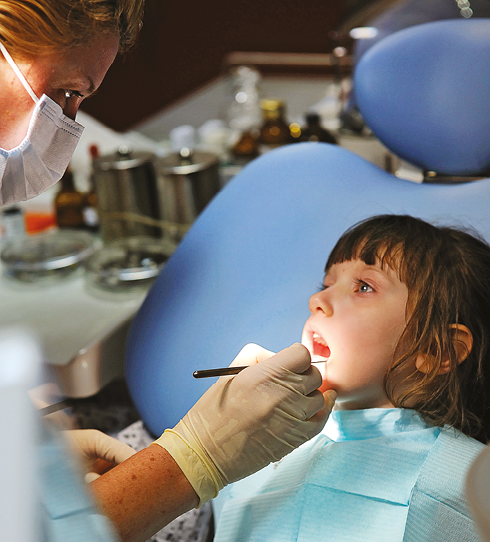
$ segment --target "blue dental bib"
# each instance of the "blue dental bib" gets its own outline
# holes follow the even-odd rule
[[[338,542],[379,542],[453,540],[478,540],[462,496],[465,471],[483,445],[451,429],[444,430],[427,425],[415,411],[407,409],[371,409],[356,411],[334,411],[321,434],[279,462],[233,485],[224,504],[218,523],[215,542],[250,541],[286,542],[291,541],[312,542],[330,540]],[[464,527],[464,539],[459,529],[453,530],[452,522]],[[443,528],[439,523],[442,518],[444,522]]]

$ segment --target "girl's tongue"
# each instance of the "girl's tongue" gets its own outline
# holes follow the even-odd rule
[[[326,358],[330,358],[330,349],[324,339],[318,333],[314,332],[312,336],[312,342],[313,350],[312,355],[321,357]]]

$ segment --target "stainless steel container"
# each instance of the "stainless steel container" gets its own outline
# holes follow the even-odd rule
[[[157,182],[162,218],[166,223],[166,230],[172,239],[179,241],[192,223],[221,188],[218,165],[218,158],[212,154],[183,148],[180,152],[174,153],[156,160]]]
[[[157,223],[161,216],[154,164],[154,154],[150,152],[138,151],[132,151],[127,147],[122,147],[115,153],[99,157],[94,163],[94,175],[100,224],[100,236],[105,242],[118,238],[138,236],[162,237],[163,231]]]

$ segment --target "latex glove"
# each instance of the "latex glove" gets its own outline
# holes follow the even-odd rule
[[[323,395],[317,389],[323,381],[318,368],[311,366],[309,351],[299,343],[276,354],[251,344],[239,353],[232,365],[253,365],[232,377],[221,377],[174,428],[166,431],[155,443],[167,449],[179,466],[200,498],[199,506],[216,496],[225,485],[243,478],[278,460],[320,432],[333,406],[336,395],[332,389]]]
[[[76,455],[80,458],[85,471],[85,482],[88,483],[94,480],[108,470],[122,462],[136,453],[131,447],[100,431],[93,429],[85,429],[81,430],[73,430],[63,431],[63,434],[68,438],[69,445]]]

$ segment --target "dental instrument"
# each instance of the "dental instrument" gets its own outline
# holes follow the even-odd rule
[[[231,366],[233,367],[220,368],[194,371],[193,377],[198,379],[201,378],[215,377],[232,375],[236,375],[244,369],[248,368],[250,366]],[[311,364],[318,363],[322,363],[325,361],[312,361]]]

